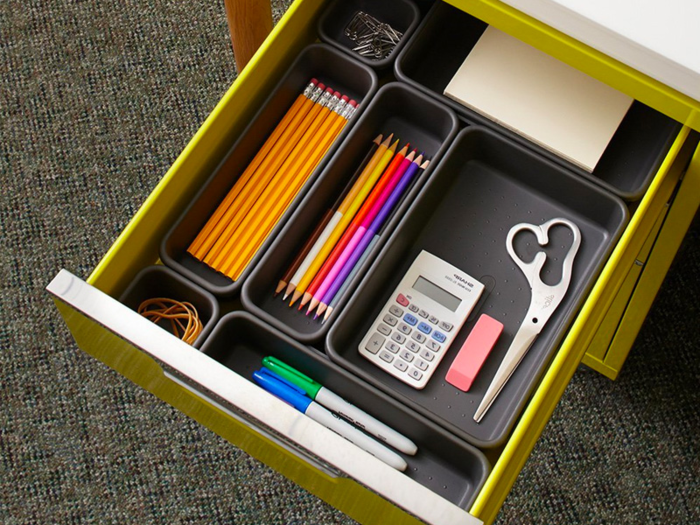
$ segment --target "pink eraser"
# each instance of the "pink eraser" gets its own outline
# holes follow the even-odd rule
[[[446,381],[464,392],[468,391],[486,359],[499,337],[503,329],[503,324],[489,316],[482,314],[465,341],[446,375]]]

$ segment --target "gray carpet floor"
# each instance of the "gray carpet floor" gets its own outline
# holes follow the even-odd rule
[[[3,321],[0,325],[0,523],[171,523],[306,524],[353,523],[350,519],[78,350],[43,288],[61,267],[86,278],[236,76],[222,2],[33,0],[0,2],[0,232],[0,297]],[[500,513],[498,523],[700,523],[700,399],[699,314],[700,227],[695,223],[618,381],[612,382],[588,370],[578,371]],[[278,15],[286,6],[281,2],[274,2]]]

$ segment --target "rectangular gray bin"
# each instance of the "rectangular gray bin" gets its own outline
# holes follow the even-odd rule
[[[373,70],[349,57],[344,53],[324,44],[313,44],[303,50],[272,92],[243,133],[164,238],[159,249],[162,262],[217,296],[229,297],[238,294],[243,283],[305,193],[349,131],[378,87],[378,80]],[[236,282],[198,260],[187,252],[188,247],[291,106],[313,78],[354,99],[360,104],[358,111],[345,128],[296,196]]]
[[[555,161],[582,177],[597,183],[627,201],[637,201],[642,197],[681,128],[681,124],[635,100],[592,174],[468,108],[443,95],[444,90],[486,28],[486,23],[446,3],[437,2],[396,59],[395,66],[396,77],[439,99],[470,121],[489,127]]]
[[[520,145],[486,128],[473,127],[463,130],[457,137],[420,195],[385,245],[327,337],[327,351],[332,360],[464,439],[480,447],[494,447],[503,443],[619,236],[628,218],[627,208],[620,199]],[[425,250],[460,268],[486,285],[484,293],[424,390],[417,390],[394,378],[359,355],[358,345],[394,289],[421,250]],[[556,217],[568,218],[579,226],[582,238],[581,246],[574,262],[571,283],[565,297],[479,425],[473,419],[473,415],[514,336],[530,304],[530,289],[525,277],[506,252],[506,236],[511,227],[522,222],[538,225]],[[468,393],[462,392],[445,381],[445,374],[481,312],[504,323],[504,330]],[[555,260],[561,261],[572,243],[570,230],[560,227],[550,230],[550,242],[544,250]],[[516,251],[533,257],[539,248],[533,235],[521,234],[516,239]],[[561,279],[561,268],[549,260],[543,270],[542,279],[551,286]]]
[[[404,474],[463,509],[468,510],[489,473],[489,466],[482,452],[452,435],[430,421],[411,411],[376,389],[366,384],[332,362],[324,355],[293,340],[245,312],[233,312],[220,319],[201,351],[252,382],[252,373],[262,368],[262,359],[267,356],[273,356],[325,386],[346,400],[380,420],[412,440],[419,447],[414,457],[399,453],[409,465]]]
[[[306,344],[317,344],[323,348],[323,339],[342,309],[347,297],[397,222],[449,145],[458,130],[458,119],[450,109],[413,88],[402,83],[391,83],[382,87],[326,168],[268,251],[244,284],[241,297],[245,308],[287,334]],[[336,200],[368,150],[372,142],[381,132],[385,137],[394,132],[394,139],[400,139],[400,148],[408,141],[431,159],[431,165],[415,183],[388,223],[383,234],[342,298],[326,323],[322,324],[320,318],[316,320],[284,302],[281,296],[274,297],[275,287],[297,253],[330,205]]]

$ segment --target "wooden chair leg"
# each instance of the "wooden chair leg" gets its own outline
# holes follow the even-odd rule
[[[271,4],[270,0],[224,0],[233,49],[238,71],[241,72],[272,29],[273,25],[272,20]]]

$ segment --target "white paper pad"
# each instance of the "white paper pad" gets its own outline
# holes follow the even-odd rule
[[[633,101],[630,97],[522,42],[492,27],[488,27],[445,89],[445,95],[559,155],[586,170],[592,172]]]

